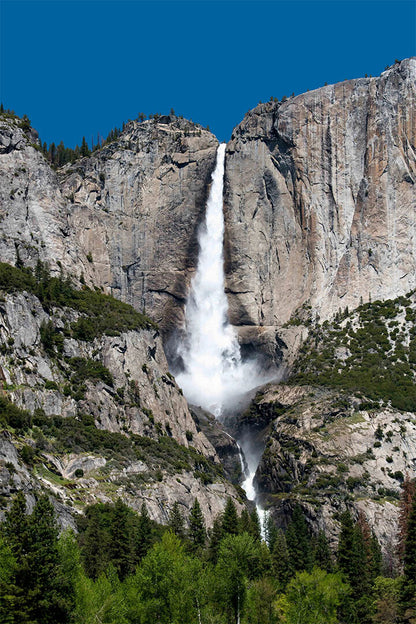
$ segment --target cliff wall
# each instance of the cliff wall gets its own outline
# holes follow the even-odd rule
[[[362,78],[324,87],[283,101],[261,104],[249,112],[235,130],[227,147],[225,183],[226,251],[226,281],[230,304],[231,321],[234,325],[251,327],[251,335],[281,326],[305,305],[310,305],[325,320],[340,308],[354,308],[364,301],[395,297],[416,287],[416,195],[415,191],[416,171],[416,58],[411,58],[396,64],[376,78]]]

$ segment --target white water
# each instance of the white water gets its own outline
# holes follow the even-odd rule
[[[224,290],[223,245],[224,229],[223,206],[223,184],[225,149],[225,144],[221,144],[218,149],[216,166],[212,176],[212,184],[207,204],[205,222],[201,225],[199,233],[199,255],[197,269],[191,283],[191,289],[185,311],[186,327],[186,342],[177,349],[184,363],[185,371],[176,376],[178,383],[190,403],[203,407],[219,418],[225,408],[233,407],[241,396],[266,381],[254,362],[242,362],[237,336],[228,321],[228,302]]]
[[[199,255],[197,269],[191,283],[191,288],[185,311],[186,329],[186,340],[178,349],[178,353],[182,358],[185,370],[175,377],[189,403],[203,407],[220,419],[224,409],[237,405],[240,398],[254,388],[268,381],[259,369],[255,362],[243,362],[236,333],[228,321],[228,303],[224,288],[224,268],[223,245],[224,229],[223,206],[223,185],[225,150],[225,144],[221,144],[218,149],[216,166],[212,176],[212,183],[206,210],[205,222],[201,225],[198,238],[199,246]],[[254,501],[256,497],[253,481],[257,463],[248,455],[248,476],[241,457],[243,474],[247,476],[242,485],[246,492],[248,499]],[[264,512],[257,505],[258,512],[262,527]]]
[[[239,444],[239,450],[241,466],[242,471],[246,478],[241,485],[246,493],[247,499],[254,502],[256,499],[256,491],[254,485],[254,478],[258,464],[258,460],[246,452],[245,456],[247,459],[247,470],[245,467],[241,448]],[[265,538],[265,524],[266,512],[260,505],[256,503],[256,508],[260,523],[262,537]]]

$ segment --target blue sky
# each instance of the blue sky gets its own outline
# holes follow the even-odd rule
[[[72,148],[85,135],[88,141],[100,134],[106,136],[111,128],[136,117],[138,113],[168,113],[172,107],[179,114],[210,127],[220,140],[228,140],[234,127],[249,109],[273,96],[279,97],[367,74],[377,75],[396,60],[416,54],[416,3],[412,1],[330,1],[216,0],[158,1],[48,0],[0,0],[1,48],[0,97],[6,107],[14,109],[19,116],[26,112],[44,142],[61,141]]]

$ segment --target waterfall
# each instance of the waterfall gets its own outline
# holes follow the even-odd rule
[[[243,362],[236,333],[228,320],[228,303],[224,288],[224,265],[223,248],[224,228],[223,205],[223,184],[225,157],[225,144],[221,144],[218,149],[216,165],[212,177],[212,183],[207,204],[205,219],[201,225],[198,236],[199,254],[196,272],[191,282],[191,286],[185,310],[186,332],[185,340],[178,348],[178,353],[181,357],[184,365],[184,370],[175,377],[189,403],[200,406],[214,414],[217,418],[221,418],[223,410],[237,405],[240,398],[251,390],[267,381],[254,360]],[[248,457],[249,472],[243,485],[250,500],[255,500],[253,481],[256,466],[252,466]]]
[[[201,225],[198,238],[199,250],[197,269],[191,283],[191,288],[185,310],[186,330],[186,338],[183,344],[179,346],[178,351],[186,369],[175,377],[189,402],[200,406],[209,411],[219,418],[225,407],[232,407],[242,395],[264,382],[263,378],[254,362],[243,362],[236,333],[228,321],[228,303],[224,288],[224,267],[223,246],[224,228],[223,205],[223,184],[225,153],[225,144],[221,144],[218,149],[216,165],[212,177],[212,183],[206,209],[205,221]]]

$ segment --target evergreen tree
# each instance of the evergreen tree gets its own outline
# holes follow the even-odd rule
[[[28,567],[30,571],[30,584],[26,587],[29,612],[31,621],[46,624],[56,624],[60,622],[66,622],[68,618],[68,606],[65,599],[65,590],[62,586],[61,564],[58,546],[58,527],[56,522],[54,509],[47,496],[41,496],[35,506],[30,519],[30,548],[27,558]]]
[[[261,529],[260,520],[256,509],[255,509],[251,512],[250,517],[250,527],[249,532],[256,541],[261,541]]]
[[[244,508],[238,520],[238,533],[240,534],[245,532],[250,533],[251,527],[251,520],[250,515],[247,509],[245,508]]]
[[[82,142],[80,152],[81,157],[87,157],[90,155],[90,151],[84,135],[83,139],[82,137]]]
[[[208,558],[213,564],[217,563],[220,544],[223,537],[222,523],[222,519],[221,515],[217,515],[214,521],[213,526],[211,530],[209,535]]]
[[[21,598],[17,587],[15,583],[15,577],[17,565],[10,548],[0,534],[0,622],[3,624],[13,624],[19,620],[24,621],[24,616],[23,612],[17,613],[17,609]]]
[[[314,554],[314,561],[315,565],[329,573],[333,571],[333,564],[332,559],[331,552],[325,532],[321,530],[318,535],[315,541]]]
[[[48,158],[51,164],[55,164],[56,160],[56,148],[55,143],[52,142],[49,146],[48,154]]]
[[[123,579],[134,570],[134,552],[133,545],[132,526],[129,508],[118,498],[114,506],[112,517],[110,535],[110,545],[109,552],[111,561],[121,581]]]
[[[400,604],[403,621],[410,624],[416,621],[416,495],[413,499],[412,509],[407,521],[407,532],[405,541],[403,558],[404,570],[404,575],[402,585],[400,600]]]
[[[153,526],[145,503],[142,503],[137,531],[136,542],[136,556],[139,561],[145,556],[150,549],[154,541],[153,530]]]
[[[14,499],[9,510],[5,515],[5,521],[2,528],[7,543],[15,560],[21,562],[27,553],[29,545],[29,522],[26,513],[26,502],[24,494],[21,490]]]
[[[184,520],[183,516],[181,512],[179,503],[176,500],[172,507],[169,517],[169,523],[168,525],[174,534],[181,539],[183,539],[185,534],[184,524]]]
[[[6,515],[3,529],[6,544],[13,559],[12,578],[9,578],[9,622],[35,624],[57,624],[67,622],[69,615],[69,606],[67,593],[68,587],[62,583],[62,568],[58,544],[58,531],[53,507],[46,496],[41,496],[35,506],[31,516],[24,516],[26,506],[23,494],[19,493]]]
[[[278,530],[274,521],[270,513],[266,511],[264,522],[264,526],[265,540],[269,548],[270,552],[273,552],[274,545],[277,537]]]
[[[341,516],[340,520],[341,524],[341,528],[338,545],[337,556],[337,560],[338,566],[350,583],[355,584],[356,571],[357,545],[356,534],[353,520],[349,511],[345,511]],[[363,569],[358,573],[363,573]]]
[[[411,512],[416,489],[415,480],[411,479],[410,478],[407,472],[405,478],[401,486],[402,490],[399,509],[398,532],[398,537],[397,552],[401,563],[403,563],[403,559],[408,528],[408,523]]]
[[[291,573],[304,570],[309,571],[312,569],[312,558],[311,537],[303,512],[298,504],[294,509],[292,519],[288,526],[286,537]]]
[[[228,497],[226,505],[223,513],[222,522],[222,529],[223,535],[238,535],[238,517],[236,507],[231,497]]]
[[[289,561],[289,555],[285,535],[282,529],[278,529],[276,535],[272,552],[272,565],[274,574],[279,584],[279,588],[283,589],[285,588],[290,576]]]
[[[351,600],[347,608],[347,613],[351,620],[360,624],[364,624],[369,621],[370,597],[370,578],[368,553],[366,546],[362,528],[358,524],[355,524],[349,511],[345,511],[341,516],[341,530],[339,540],[337,556],[338,567],[348,581],[351,587]]]
[[[109,563],[109,542],[110,538],[108,528],[104,520],[105,514],[105,505],[98,504],[88,508],[86,515],[87,526],[80,538],[81,551],[83,564],[86,572],[90,578],[95,579],[106,570]]]
[[[203,514],[199,503],[197,497],[191,509],[189,520],[189,536],[192,550],[196,551],[197,549],[201,548],[205,545],[206,535],[205,522]]]

